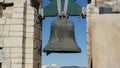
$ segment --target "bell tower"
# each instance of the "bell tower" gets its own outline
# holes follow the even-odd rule
[[[40,6],[40,0],[37,2],[38,0],[31,0],[33,1],[27,0],[0,0],[0,68],[40,68],[41,64],[41,23],[42,21],[40,17],[38,18],[40,19],[36,18],[37,14],[38,14],[37,9],[32,7],[33,5],[35,6],[39,4]],[[33,21],[36,19],[37,19],[37,21]]]

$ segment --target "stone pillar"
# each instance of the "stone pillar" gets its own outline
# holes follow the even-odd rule
[[[119,68],[120,66],[120,57],[119,53],[120,49],[120,45],[118,44],[120,44],[119,39],[120,41],[120,34],[119,36],[120,30],[119,32],[120,22],[119,24],[120,18],[120,14],[92,14],[90,18],[90,21],[87,22],[87,24],[90,23],[90,26],[89,24],[87,28],[88,32],[88,35],[90,35],[86,38],[91,42],[89,43],[88,44],[88,48],[89,46],[91,47],[91,51],[88,51],[88,53],[91,52],[90,55],[90,56],[92,59],[92,64],[93,62],[92,66],[94,66],[91,68]],[[88,68],[90,68],[89,66]],[[89,55],[88,56],[89,58]],[[89,62],[89,59],[88,60]]]
[[[91,25],[93,25],[89,22],[91,22],[91,16],[94,14],[98,14],[98,10],[96,6],[95,8],[95,2],[96,1],[92,0],[91,4],[88,4],[87,7],[87,27],[86,25],[87,29],[86,31],[87,35],[87,68],[91,68],[92,62],[92,45],[91,47],[92,43],[91,38],[92,40],[91,33]]]
[[[25,25],[24,31],[25,29],[24,34],[25,32],[24,40],[25,38],[24,42],[25,40],[24,45],[25,43],[24,50],[25,51],[24,56],[25,59],[24,66],[25,64],[24,68],[40,68],[41,64],[41,24],[40,26],[41,21],[37,22],[34,21],[36,17],[35,17],[37,13],[37,9],[34,8],[30,6],[30,0],[27,0],[25,6],[26,4],[25,11],[26,9],[25,14],[25,22],[24,27]]]

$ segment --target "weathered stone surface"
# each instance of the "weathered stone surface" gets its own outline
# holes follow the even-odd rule
[[[4,47],[22,47],[23,42],[22,44],[23,41],[23,38],[21,37],[4,37]]]
[[[6,19],[6,24],[14,25],[15,23],[15,25],[19,24],[23,24],[23,19]]]
[[[9,36],[11,36],[16,37],[14,36],[19,37],[23,36],[23,32],[9,32]]]
[[[26,60],[27,59],[33,59],[34,54],[32,52],[31,54],[27,53],[25,55]]]
[[[33,66],[33,62],[32,64],[25,64],[25,68],[35,68]]]
[[[2,68],[10,68],[11,64],[9,59],[8,61],[6,61],[2,62]]]
[[[28,20],[34,20],[34,15],[30,14],[31,15],[27,15],[26,18]]]
[[[92,24],[91,29],[92,27],[91,32],[91,41],[92,45],[91,43],[92,49],[92,56],[93,68],[119,68],[120,66],[120,53],[119,55],[120,47],[120,41],[119,43],[120,37],[120,22],[119,24],[120,20],[120,15],[118,14],[113,14],[95,15],[93,14],[91,18],[92,21],[88,23],[91,23]]]
[[[112,5],[113,10],[111,11],[115,12],[119,12],[120,14],[120,2],[116,3]]]
[[[40,25],[35,24],[34,19],[35,10],[37,10],[30,6],[30,0],[6,0],[3,2],[7,3],[11,3],[12,2],[15,4],[12,6],[10,6],[3,10],[3,16],[4,17],[0,18],[0,47],[4,47],[2,48],[4,49],[0,50],[0,61],[2,64],[2,68],[36,68],[38,67],[38,63],[40,63],[39,58],[40,60],[40,55],[38,51],[39,47],[40,49],[39,45],[41,44],[41,41],[38,41],[38,40],[40,36],[40,32],[39,30]],[[36,31],[36,38],[34,37],[35,35],[35,31]],[[35,28],[39,29],[38,30],[35,30]],[[3,1],[4,0],[0,0],[1,1]],[[38,31],[38,34],[37,32]]]
[[[17,63],[16,65],[16,63],[12,63],[11,66],[11,68],[22,68],[22,64],[21,63]]]
[[[34,26],[26,26],[26,32],[34,32]]]
[[[9,31],[4,31],[3,36],[9,36]]]
[[[11,59],[12,63],[13,63],[17,64],[22,63],[22,59]]]
[[[28,32],[27,32],[25,36],[26,37],[32,37],[33,38],[34,37],[34,33]]]
[[[15,8],[19,8],[17,7],[21,8],[25,7],[24,4],[25,3],[21,3],[15,2],[14,5]]]
[[[26,14],[32,14],[33,15],[34,14],[34,10],[25,10],[27,11]]]
[[[35,48],[26,48],[25,51],[28,55],[29,54],[33,53],[33,49]]]
[[[13,53],[22,53],[23,51],[23,49],[21,48],[17,48],[13,47],[15,48],[10,48],[10,51]]]
[[[4,25],[4,31],[9,31],[10,29],[9,25]]]
[[[12,10],[16,13],[23,13],[24,11],[24,7],[14,7],[14,10]]]
[[[20,3],[24,3],[26,1],[24,0],[5,0],[5,3],[11,3],[9,2]]]
[[[23,31],[23,25],[10,25],[10,31],[15,31],[15,32],[19,31]]]
[[[20,19],[24,18],[24,17],[23,13],[13,13],[12,16],[12,18]]]
[[[0,0],[0,2],[4,2],[4,0]]]
[[[34,39],[32,38],[26,38],[25,41],[25,47],[27,48],[31,47],[29,48],[33,47],[31,48],[35,47],[33,46],[34,42]]]
[[[3,51],[3,57],[6,59],[10,58],[10,49],[8,48],[4,48],[2,49]]]
[[[3,27],[4,26],[0,25],[0,47],[4,46],[3,45]]]
[[[0,18],[0,24],[5,24],[5,19],[4,18]]]
[[[31,63],[33,63],[33,59],[25,59],[26,62],[25,63],[33,64]]]
[[[34,24],[34,20],[28,20],[26,21],[26,25],[30,26],[28,25],[33,26]]]

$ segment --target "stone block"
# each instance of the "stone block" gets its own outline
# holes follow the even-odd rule
[[[9,25],[4,25],[4,31],[9,31],[10,29]]]
[[[15,64],[17,63],[12,63],[11,66],[11,68],[22,68],[22,63]]]
[[[23,36],[23,32],[9,32],[9,36],[14,36],[15,38],[15,36],[19,37]]]
[[[4,9],[3,16],[4,17],[6,17],[6,19],[9,18],[13,17],[12,16],[13,8],[10,7],[9,10],[7,7],[5,11]]]
[[[34,20],[27,20],[26,23],[26,25],[30,25],[33,26],[34,24]]]
[[[3,62],[2,63],[2,68],[10,68],[10,61],[5,61]]]
[[[9,31],[4,31],[3,36],[6,37],[4,36],[9,36]]]
[[[33,48],[25,48],[25,53],[29,54],[33,53]]]
[[[34,14],[27,14],[26,19],[29,20],[34,20]]]
[[[13,63],[17,64],[22,63],[22,58],[20,59],[11,59],[12,63]]]
[[[28,47],[33,48],[34,46],[34,38],[26,38],[25,41],[25,47],[30,48]]]
[[[23,38],[21,37],[4,37],[4,47],[22,47],[23,43]]]
[[[13,53],[22,53],[23,51],[23,49],[21,48],[17,48],[13,47],[15,48],[10,48],[10,51]]]
[[[34,68],[33,66],[33,62],[32,64],[27,64],[26,62],[25,67],[26,68]]]
[[[22,8],[24,7],[24,3],[14,3],[14,8],[19,8],[17,7]]]
[[[23,13],[24,11],[24,7],[14,7],[13,11],[16,13]]]
[[[14,32],[21,31],[22,33],[23,29],[23,25],[10,25],[10,31],[16,31]]]
[[[7,58],[5,59],[10,58],[10,49],[8,48],[3,48],[2,51],[3,49],[3,54],[4,58]]]
[[[22,13],[13,13],[12,16],[12,18],[21,19],[25,18],[24,17],[24,14]]]
[[[25,55],[25,59],[33,59],[34,54],[32,52],[31,54],[27,53]]]
[[[33,14],[34,16],[34,10],[31,10],[30,9],[26,10],[27,12],[27,14]]]
[[[3,47],[3,43],[1,41],[0,43],[0,47]]]
[[[15,23],[15,25],[19,24],[23,24],[23,19],[6,19],[6,24],[14,25]]]
[[[33,63],[33,59],[25,59],[25,63],[30,63],[28,64],[32,63],[31,64]]]
[[[5,0],[5,3],[11,3],[9,2],[20,3],[25,3],[25,0]]]
[[[0,18],[0,25],[3,24],[5,24],[5,19],[4,18]]]
[[[26,32],[34,32],[34,26],[26,26]]]
[[[10,54],[10,58],[15,59],[22,59],[22,52],[20,53],[12,53]]]
[[[25,36],[26,37],[32,37],[33,38],[34,37],[34,33],[28,32],[27,32]]]

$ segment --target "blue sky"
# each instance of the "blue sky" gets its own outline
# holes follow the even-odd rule
[[[77,44],[78,44],[82,51],[82,53],[65,54],[55,53],[49,54],[51,55],[46,56],[46,55],[47,54],[42,52],[42,65],[55,64],[57,64],[61,66],[71,66],[75,65],[85,67],[87,65],[86,60],[87,62],[86,58],[87,60],[86,51],[86,19],[83,19],[80,17],[79,16],[73,17],[70,16],[69,19],[70,20],[74,22],[75,30],[75,36]],[[57,18],[55,17],[47,17],[43,20],[42,35],[42,47],[44,48],[45,46],[48,42],[50,34],[50,30],[51,22]],[[76,0],[77,3],[82,6],[86,6],[87,0]],[[44,0],[44,3],[43,3],[45,7],[48,3],[49,5],[49,0]]]

